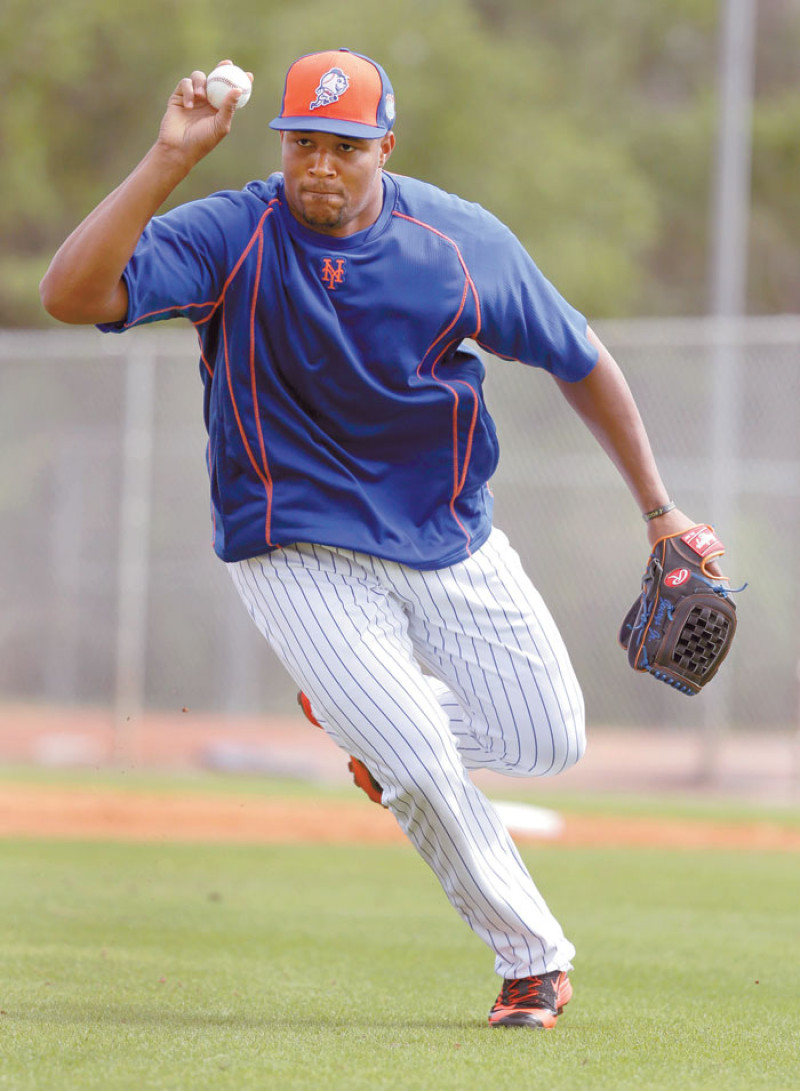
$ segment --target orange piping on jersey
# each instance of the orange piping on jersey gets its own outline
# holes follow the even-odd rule
[[[452,428],[453,432],[453,490],[449,505],[451,514],[466,538],[467,552],[471,555],[470,545],[471,537],[461,521],[455,509],[456,500],[463,489],[470,461],[478,410],[478,397],[474,388],[463,380],[456,380],[469,388],[473,398],[473,409],[467,437],[463,468],[459,468],[458,445],[458,419],[459,397],[454,385],[439,378],[435,373],[436,366],[455,342],[451,340],[445,343],[431,365],[431,378],[450,392],[453,398]],[[442,343],[455,326],[464,310],[469,292],[473,295],[476,311],[476,329],[470,336],[475,340],[481,328],[481,313],[478,293],[457,243],[431,225],[396,211],[392,215],[429,231],[453,247],[465,277],[464,289],[459,307],[451,322],[427,349],[417,368],[417,376],[421,377],[422,367],[436,347]]]
[[[501,353],[486,343],[475,337],[476,342],[479,346],[493,355],[505,361],[519,363],[524,363],[519,358]]]
[[[221,293],[212,310],[203,318],[196,321],[195,325],[199,326],[209,321],[216,309],[223,301],[228,288],[250,252],[257,241],[263,246],[263,226],[267,218],[273,213],[275,205],[280,203],[274,198],[261,217],[251,237],[224,283]]]
[[[195,325],[200,324],[213,314],[219,305],[220,299],[215,301],[197,302],[192,302],[176,306],[172,306],[149,312],[138,317],[131,322],[124,323],[123,328],[126,329],[132,328],[138,324],[148,319],[153,319],[175,310],[186,310],[196,307],[200,308],[205,307],[211,307],[212,310],[207,317],[199,320],[190,319]]]
[[[251,237],[223,285],[221,293],[216,300],[201,302],[191,302],[176,306],[172,306],[149,312],[136,318],[133,322],[123,324],[125,329],[130,328],[148,319],[162,315],[174,310],[187,310],[194,307],[210,307],[208,314],[196,320],[190,319],[196,327],[210,320],[223,301],[226,291],[248,254],[257,238],[261,235],[264,223],[267,218],[274,210],[274,206],[280,204],[279,199],[273,198],[260,219]]]
[[[461,525],[454,507],[456,499],[463,489],[471,457],[472,446],[478,411],[478,393],[472,385],[464,380],[458,379],[452,384],[438,378],[435,373],[436,366],[455,342],[452,341],[446,344],[433,363],[431,369],[431,376],[435,381],[449,390],[454,400],[452,416],[453,420],[454,483],[454,490],[450,504],[451,513],[456,520]],[[459,478],[458,451],[458,409],[460,401],[455,385],[456,383],[466,386],[472,395],[473,402],[471,418],[467,436],[463,467]],[[463,300],[459,312],[463,309]],[[419,376],[419,366],[417,372]]]
[[[265,476],[254,455],[247,439],[239,410],[234,393],[232,380],[227,332],[225,320],[225,305],[223,301],[222,318],[223,341],[225,369],[229,394],[237,425],[241,439],[249,460],[254,471],[264,487],[269,499],[271,495],[272,482]],[[269,527],[266,527],[266,540],[268,546],[273,545],[269,539]]]
[[[270,547],[274,546],[271,540],[271,519],[273,483],[266,455],[256,401],[254,337],[254,324],[258,289],[260,282],[260,259],[263,252],[263,224],[274,208],[270,206],[264,214],[248,244],[225,283],[220,299],[222,306],[222,322],[224,361],[229,395],[241,439],[249,460],[254,471],[264,487],[267,499],[267,510],[265,522],[265,542]],[[257,275],[250,307],[250,343],[249,358],[251,378],[251,385],[254,401],[253,409],[263,461],[263,468],[258,464],[247,438],[234,392],[231,372],[227,330],[225,318],[225,292],[242,263],[245,257],[257,242],[259,259],[259,275]],[[272,206],[277,202],[270,202]]]
[[[473,398],[473,403],[472,416],[469,429],[467,443],[461,477],[457,485],[458,495],[462,491],[465,483],[468,466],[470,461],[475,428],[477,421],[479,400],[477,392],[472,385],[463,380],[455,380],[463,385],[467,386],[471,393]]]
[[[478,294],[466,264],[461,253],[460,249],[455,241],[432,226],[402,213],[395,211],[393,215],[428,230],[449,244],[454,248],[459,262],[463,270],[468,285],[473,295],[476,307],[477,324],[474,333],[469,336],[476,339],[481,327],[481,312]],[[453,327],[454,321],[448,329]]]
[[[513,362],[522,363],[518,358],[500,353],[487,344],[475,338],[477,344],[482,348],[501,359],[509,362]]]
[[[195,325],[195,331],[197,338],[199,347],[200,359],[210,378],[213,378],[214,374],[214,369],[206,358],[203,342],[199,332]]]
[[[249,362],[254,419],[258,436],[262,467],[266,481],[267,507],[265,519],[265,541],[271,546],[271,523],[273,488],[273,482],[266,453],[262,424],[258,404],[255,358],[255,323],[257,303],[263,257],[264,241],[262,232],[258,241],[258,254],[257,267],[250,308],[250,324],[249,329],[250,335]]]
[[[454,480],[454,490],[450,500],[449,507],[452,516],[466,537],[468,554],[472,555],[469,546],[471,537],[462,523],[455,509],[455,503],[464,486],[471,456],[472,446],[478,411],[478,396],[474,388],[463,380],[455,380],[468,388],[472,394],[473,402],[471,419],[468,431],[466,447],[462,469],[459,478],[458,453],[458,426],[457,417],[460,400],[457,392],[452,385],[434,375],[435,362],[430,373],[435,380],[451,392],[454,400],[453,414]]]
[[[449,504],[449,508],[452,516],[467,540],[467,552],[471,555],[470,545],[471,537],[461,521],[455,509],[455,503],[460,491],[459,482],[458,429],[458,412],[460,401],[458,393],[453,385],[439,378],[435,373],[436,366],[446,353],[453,342],[448,342],[442,349],[431,365],[431,378],[437,383],[448,390],[453,397],[452,422],[453,469],[453,488]],[[465,283],[461,303],[455,317],[448,328],[429,347],[417,369],[417,375],[421,376],[421,369],[423,364],[436,344],[452,329],[463,310],[467,296],[467,284]],[[471,432],[468,438],[467,449],[471,450]],[[465,460],[464,475],[468,465]]]
[[[259,415],[257,409],[254,358],[254,325],[256,304],[264,242],[263,225],[281,202],[278,198],[273,198],[259,220],[251,236],[225,281],[216,301],[192,302],[174,307],[163,308],[140,316],[132,322],[123,324],[125,329],[129,328],[147,319],[176,310],[187,310],[194,307],[211,307],[204,317],[192,321],[200,344],[200,359],[210,378],[214,378],[215,370],[206,358],[198,327],[207,323],[221,306],[225,366],[228,389],[238,428],[245,450],[257,476],[264,486],[267,497],[267,509],[265,525],[265,538],[267,545],[271,546],[271,519],[273,483],[267,459]],[[258,273],[251,303],[250,332],[250,368],[254,405],[254,412],[259,439],[263,470],[259,466],[247,440],[233,390],[225,318],[225,298],[227,290],[250,252],[257,243],[259,256]],[[207,454],[209,475],[212,467],[210,443]],[[216,516],[212,515],[213,529],[216,538]]]
[[[454,499],[458,491],[459,470],[458,461],[458,411],[460,400],[454,386],[444,380],[439,379],[435,372],[436,366],[446,353],[449,347],[447,343],[434,360],[431,366],[430,374],[434,381],[448,389],[453,397],[452,424],[453,453]],[[448,327],[439,336],[427,350],[417,369],[417,376],[421,378],[421,370],[422,366],[432,350],[440,340],[451,331],[463,311],[467,297],[468,287],[465,283],[460,304],[455,316]]]

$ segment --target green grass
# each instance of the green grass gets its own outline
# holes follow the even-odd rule
[[[490,1030],[484,1020],[498,988],[490,955],[452,912],[430,873],[407,847],[261,847],[13,842],[0,843],[0,1088],[26,1089],[347,1089],[632,1088],[782,1089],[800,1086],[800,945],[798,941],[800,874],[797,857],[784,854],[538,849],[524,851],[533,873],[579,950],[573,980],[576,996],[554,1032]]]

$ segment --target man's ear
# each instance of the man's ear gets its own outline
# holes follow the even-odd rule
[[[393,132],[389,131],[380,139],[380,153],[379,166],[383,167],[394,149],[395,143],[395,137]]]

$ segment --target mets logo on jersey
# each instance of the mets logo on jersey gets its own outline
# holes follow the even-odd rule
[[[349,86],[349,78],[340,68],[335,67],[328,70],[321,78],[315,93],[317,98],[309,104],[311,110],[322,107],[328,106],[338,101],[341,96],[346,92]]]
[[[324,257],[321,273],[321,278],[326,287],[332,291],[344,282],[345,277],[346,259],[342,258],[338,258]]]

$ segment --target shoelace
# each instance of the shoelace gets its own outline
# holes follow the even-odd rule
[[[501,1002],[506,1005],[513,1006],[523,1006],[532,1002],[538,1007],[544,1007],[555,1010],[556,998],[555,977],[548,979],[541,977],[532,977],[506,981],[503,987],[501,995]]]

